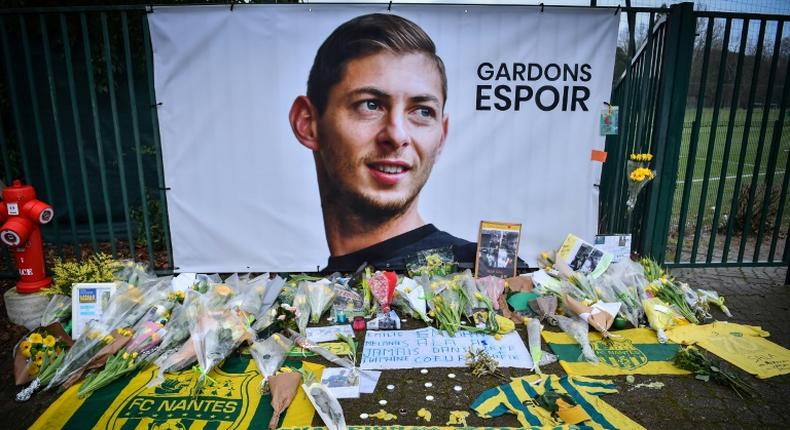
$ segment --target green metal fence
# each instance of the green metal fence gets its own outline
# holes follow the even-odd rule
[[[790,151],[790,125],[785,113],[789,101],[790,31],[786,16],[725,13],[695,11],[688,4],[672,6],[665,20],[656,20],[648,39],[613,92],[613,104],[621,107],[620,135],[608,137],[607,148],[610,154],[602,178],[601,201],[601,230],[607,232],[633,231],[638,251],[665,261],[670,266],[786,265],[790,259],[787,241],[790,211],[787,207],[788,183],[787,164]],[[627,186],[625,158],[631,152],[653,152],[658,176],[643,194],[630,221],[625,208]]]
[[[172,270],[172,255],[170,247],[153,80],[152,59],[145,7],[129,7],[54,8],[0,11],[0,147],[2,154],[0,177],[6,184],[17,178],[35,186],[39,197],[56,208],[56,217],[43,231],[49,256],[80,259],[89,252],[104,251],[115,256],[153,261],[157,270]],[[4,274],[14,273],[8,250],[3,247]]]

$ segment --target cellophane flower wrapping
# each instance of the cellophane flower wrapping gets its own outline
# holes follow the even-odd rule
[[[314,324],[318,323],[323,313],[327,311],[331,305],[335,295],[331,282],[325,279],[315,282],[304,282],[304,289],[310,309],[310,321]]]
[[[407,275],[413,279],[420,276],[435,277],[442,277],[447,276],[455,272],[455,267],[454,254],[451,246],[439,248],[422,250],[412,255],[408,256],[406,261]]]
[[[719,307],[726,316],[731,318],[732,314],[728,308],[724,303],[724,297],[720,296],[719,293],[713,290],[697,289],[697,293],[701,301],[707,302],[709,304],[713,304]]]
[[[70,297],[61,295],[53,295],[48,304],[41,318],[41,327],[45,327],[56,322],[64,321],[69,319],[71,315],[72,302]]]
[[[464,272],[454,275],[454,280],[463,291],[465,298],[464,313],[467,318],[471,318],[474,313],[481,310],[489,310],[489,305],[485,298],[488,297],[486,285],[476,282],[470,270],[466,269]],[[495,304],[491,302],[492,309]]]
[[[196,290],[188,290],[185,296],[183,304],[175,304],[171,312],[171,316],[165,328],[160,344],[149,354],[143,355],[141,364],[146,364],[155,362],[161,372],[170,371],[174,364],[168,362],[168,358],[174,353],[188,340],[190,335],[189,328],[189,308],[197,305],[202,293]]]
[[[484,294],[486,294],[491,300],[495,310],[499,310],[499,300],[505,289],[505,281],[501,278],[494,276],[487,276],[476,280],[477,290]]]
[[[385,272],[377,271],[368,279],[368,283],[370,290],[380,309],[383,314],[388,314],[390,309],[390,304],[397,282],[397,276],[392,272]]]
[[[589,362],[598,364],[599,360],[592,349],[588,338],[589,326],[587,322],[578,318],[569,318],[564,316],[556,315],[555,318],[557,321],[559,326],[563,331],[574,339],[581,347],[583,357]]]
[[[113,275],[117,281],[136,286],[156,278],[155,274],[149,265],[131,260],[124,260],[117,271]]]
[[[306,335],[306,328],[310,319],[311,307],[308,299],[308,295],[306,287],[306,282],[302,282],[299,286],[293,298],[293,305],[296,309],[295,313],[298,330],[302,335]]]
[[[651,328],[657,332],[657,337],[660,343],[666,343],[668,338],[665,332],[668,329],[676,325],[688,323],[686,319],[671,306],[657,297],[642,300],[642,302],[648,322]]]
[[[530,354],[534,364],[534,371],[537,373],[542,373],[539,366],[542,357],[541,340],[541,334],[542,326],[537,318],[531,318],[527,323],[527,328],[528,342]]]
[[[441,290],[441,292],[435,295],[432,300],[433,304],[433,309],[436,317],[435,320],[438,324],[438,329],[447,331],[450,336],[454,336],[457,331],[461,329],[461,318],[465,305],[461,291],[459,286],[442,277],[437,283],[446,283],[445,287],[436,289],[433,291]]]
[[[250,352],[254,359],[257,367],[263,378],[261,382],[261,391],[266,393],[266,384],[269,378],[274,375],[286,359],[287,354],[293,347],[293,342],[290,338],[278,333],[276,333],[264,340],[257,340],[253,342],[250,348]]]
[[[597,294],[599,299],[605,302],[620,302],[621,304],[619,315],[631,323],[633,327],[638,327],[640,318],[644,315],[639,295],[636,287],[629,287],[623,282],[623,278],[618,268],[619,263],[615,263],[603,274],[599,277],[591,281]]]
[[[342,430],[346,428],[346,424],[342,408],[340,404],[333,394],[322,384],[317,381],[309,385],[302,384],[303,390],[328,429],[329,430]]]
[[[109,328],[106,324],[100,321],[94,320],[87,324],[83,334],[78,338],[63,358],[62,362],[53,376],[46,388],[48,390],[59,386],[74,374],[87,365],[97,352],[107,344],[113,340],[111,334],[113,330]]]
[[[355,362],[349,359],[350,358],[341,357],[322,347],[318,344],[307,339],[307,337],[289,329],[288,333],[293,342],[297,345],[321,356],[326,359],[326,360],[339,366],[347,368],[351,370],[356,370]]]
[[[644,187],[655,177],[655,172],[651,171],[649,174],[641,175],[636,179],[632,177],[635,172],[642,168],[646,173],[646,163],[629,160],[627,162],[627,169],[629,176],[627,179],[628,187],[626,206],[628,213],[632,212],[637,202],[639,195]]]
[[[195,394],[200,395],[201,389],[212,380],[207,376],[211,370],[220,363],[243,342],[250,340],[255,336],[250,328],[245,314],[236,309],[229,309],[223,306],[216,306],[211,303],[202,301],[196,308],[198,314],[190,317],[190,332],[198,364],[198,382],[195,387]]]
[[[414,280],[408,277],[404,277],[396,287],[395,299],[400,306],[414,317],[421,319],[427,323],[431,323],[430,319],[427,315],[427,306],[425,293],[422,285],[421,285]]]

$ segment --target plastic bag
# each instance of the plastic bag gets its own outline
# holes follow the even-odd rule
[[[731,318],[732,314],[728,308],[724,303],[724,297],[721,297],[715,290],[710,290],[698,289],[697,292],[699,299],[704,302],[709,304],[713,304],[719,307],[726,316]]]
[[[302,388],[309,399],[329,430],[343,430],[347,427],[341,405],[332,393],[321,383],[315,382],[309,385],[302,384]]]
[[[537,319],[533,318],[527,322],[527,329],[529,350],[533,361],[535,372],[541,374],[542,372],[539,367],[542,355],[541,342],[541,333],[542,327],[540,323]]]
[[[404,277],[396,287],[396,299],[406,311],[411,313],[417,318],[421,319],[428,323],[432,322],[427,315],[427,306],[425,294],[423,287],[411,278]]]
[[[301,283],[293,299],[293,306],[296,307],[296,317],[298,330],[302,335],[306,335],[306,329],[310,316],[311,308],[308,299],[305,283]]]

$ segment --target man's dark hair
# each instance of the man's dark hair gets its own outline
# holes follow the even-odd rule
[[[433,59],[441,77],[443,102],[446,102],[447,92],[447,80],[443,62],[437,54],[435,45],[426,32],[413,22],[399,16],[388,14],[368,14],[351,19],[335,29],[319,48],[309,75],[307,86],[307,95],[317,109],[319,116],[325,111],[331,87],[341,81],[348,62],[384,50],[399,54],[422,53]]]

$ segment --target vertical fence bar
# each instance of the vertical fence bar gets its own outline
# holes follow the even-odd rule
[[[768,162],[766,168],[765,189],[758,227],[758,231],[756,239],[756,244],[753,259],[755,262],[759,261],[759,256],[763,239],[764,229],[772,193],[774,178],[776,174],[776,166],[779,149],[781,141],[781,137],[785,112],[785,108],[787,101],[790,79],[790,70],[786,69],[784,86],[779,107],[779,116],[775,123],[771,147],[769,153]],[[781,223],[774,224],[774,230],[778,229]],[[786,197],[782,193],[780,199]],[[784,176],[789,175],[785,170]],[[771,99],[766,100],[770,103]]]
[[[61,178],[63,182],[63,187],[71,233],[73,241],[74,250],[77,261],[81,261],[81,252],[76,229],[76,220],[71,192],[66,154],[65,153],[60,119],[56,86],[52,63],[49,40],[48,27],[45,14],[39,14],[39,21],[41,29],[43,50],[45,67],[48,80],[54,132],[60,164]],[[64,44],[69,42],[65,39]]]
[[[145,53],[146,63],[146,71],[148,82],[152,131],[155,152],[157,157],[156,166],[161,206],[161,211],[164,239],[168,261],[168,269],[173,269],[173,259],[171,245],[168,214],[167,210],[166,185],[163,169],[157,111],[158,104],[155,96],[151,44],[147,17],[142,17],[143,37],[143,45]]]
[[[81,26],[86,69],[93,121],[95,139],[99,169],[101,186],[107,223],[107,227],[111,246],[111,252],[114,259],[117,255],[117,252],[114,233],[112,212],[111,207],[108,189],[108,182],[105,164],[105,158],[103,148],[103,142],[99,114],[99,110],[94,79],[93,68],[92,64],[93,60],[88,26],[85,13],[80,13],[80,22]]]
[[[726,18],[724,37],[722,41],[722,45],[721,54],[718,71],[719,71],[714,99],[713,113],[710,128],[711,129],[708,141],[708,147],[706,153],[706,162],[703,175],[702,187],[700,194],[700,202],[697,213],[695,231],[690,260],[692,263],[696,262],[697,253],[701,234],[702,234],[702,226],[705,222],[705,213],[707,206],[707,192],[709,184],[709,180],[717,134],[718,119],[721,102],[721,95],[724,78],[723,70],[725,70],[727,57],[729,52],[729,42],[731,27],[731,18]]]
[[[153,268],[155,259],[151,234],[151,225],[149,220],[147,190],[146,190],[143,167],[142,150],[140,143],[140,137],[135,90],[132,60],[129,38],[129,33],[127,13],[122,10],[121,17],[124,49],[124,53],[126,65],[127,85],[129,93],[129,98],[134,146],[136,155],[137,171],[141,197],[143,218],[148,252],[148,258]]]
[[[43,174],[45,184],[46,198],[51,200],[54,196],[49,175],[49,165],[45,148],[43,131],[38,102],[38,96],[34,79],[34,75],[26,24],[24,15],[20,15],[19,18],[24,58],[28,79],[28,84],[37,140],[39,152],[41,158]],[[58,255],[63,259],[63,245],[58,222],[56,217],[52,222],[57,242]]]
[[[661,64],[661,76],[664,82],[659,91],[657,101],[654,144],[656,151],[656,169],[661,173],[653,183],[648,206],[645,211],[643,253],[652,256],[662,263],[666,250],[667,232],[671,218],[672,203],[677,175],[679,153],[682,136],[695,33],[695,21],[692,3],[682,3],[671,6],[664,39],[663,58]]]
[[[0,118],[0,152],[2,152],[3,170],[3,179],[6,184],[7,185],[11,184],[13,179],[12,176],[12,167],[10,161],[8,157],[9,151],[6,140],[5,135],[5,129],[3,123],[1,115]]]
[[[0,37],[2,44],[7,81],[14,120],[14,125],[16,129],[16,139],[22,160],[23,172],[25,183],[31,184],[31,171],[28,160],[27,147],[23,132],[25,129],[22,124],[19,99],[17,93],[17,85],[15,80],[12,66],[14,63],[11,59],[11,55],[8,42],[8,34],[5,24],[4,16],[0,15]]]
[[[127,237],[131,258],[135,260],[135,247],[130,218],[130,208],[128,198],[128,191],[126,181],[126,175],[121,142],[118,108],[115,91],[115,83],[113,75],[113,71],[109,33],[107,21],[107,16],[105,12],[101,12],[100,19],[102,32],[105,69],[107,74],[108,86],[108,90],[110,98],[116,154],[118,163],[122,200],[124,208],[124,216],[127,232]]]
[[[731,143],[734,125],[738,108],[741,79],[749,28],[749,20],[743,20],[739,51],[736,64],[736,68],[730,107],[727,130],[725,140],[723,158],[721,162],[721,170],[715,204],[710,237],[706,259],[707,264],[711,262],[716,242],[716,234],[721,210],[722,200],[724,196],[725,184],[729,168],[729,158],[731,147]],[[726,261],[722,258],[722,262]]]
[[[694,171],[696,166],[696,158],[702,114],[704,110],[704,100],[706,87],[714,24],[714,18],[708,18],[701,72],[696,110],[691,132],[689,147],[680,212],[678,239],[675,262],[679,263],[685,238],[685,231],[688,214],[690,193],[693,186]]]
[[[760,23],[756,48],[752,77],[752,81],[750,86],[748,102],[740,151],[738,168],[736,174],[736,180],[733,192],[729,218],[727,224],[727,231],[724,244],[722,261],[727,262],[729,255],[729,249],[737,216],[738,201],[740,196],[740,192],[748,145],[749,147],[750,137],[749,133],[751,126],[756,91],[761,63],[766,26],[766,20],[762,19]]]
[[[790,172],[787,171],[790,169],[790,154],[789,154],[785,161],[785,166],[776,218],[775,220],[769,253],[767,260],[773,263],[775,255],[775,249],[777,244],[779,232],[781,229],[784,207],[787,200],[788,186],[788,180],[790,180]],[[782,140],[783,136],[787,100],[788,96],[788,88],[790,88],[790,61],[788,61],[785,71],[784,91],[779,116],[777,120],[773,138],[776,140]],[[785,239],[790,243],[790,236]]]
[[[743,262],[743,258],[751,227],[752,209],[754,205],[754,199],[758,182],[766,129],[770,110],[770,102],[777,68],[783,30],[784,21],[778,21],[774,43],[768,82],[766,89],[760,129],[754,165],[753,179],[749,191],[747,210],[745,220],[750,223],[749,228],[745,228],[742,234],[741,242],[739,247],[738,262]],[[759,243],[756,243],[756,249],[759,249]],[[764,192],[763,199],[766,197]]]
[[[82,131],[73,70],[73,63],[67,22],[64,14],[60,14],[59,19],[61,30],[61,35],[64,42],[64,52],[66,72],[66,76],[69,90],[70,100],[75,136],[75,143],[79,159],[80,174],[82,189],[85,200],[88,223],[92,248],[95,253],[98,250],[95,229],[91,196],[88,186],[88,179],[85,159],[84,142]]]

